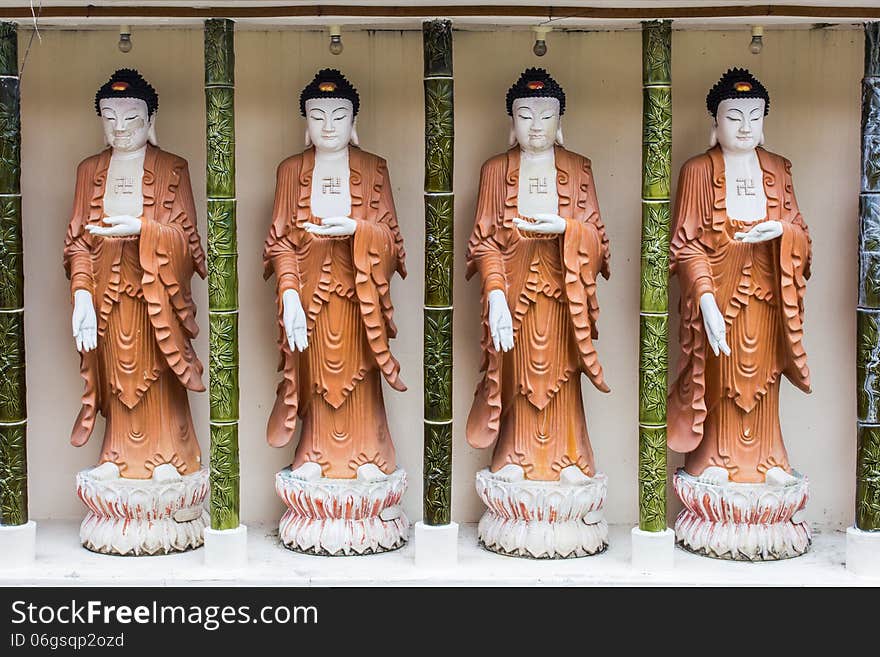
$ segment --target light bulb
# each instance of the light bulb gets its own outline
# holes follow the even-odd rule
[[[749,49],[751,53],[756,55],[762,53],[763,43],[763,28],[760,26],[752,26],[752,37],[749,45]]]
[[[538,26],[533,28],[535,35],[535,42],[533,48],[533,52],[536,56],[543,57],[547,52],[546,35],[551,31],[550,28],[543,26]]]
[[[341,37],[341,30],[340,26],[335,26],[330,26],[330,39],[329,50],[331,54],[338,55],[342,53],[344,48]]]
[[[133,46],[131,38],[131,30],[129,25],[122,25],[120,28],[119,40],[117,45],[120,52],[127,53],[131,51]]]

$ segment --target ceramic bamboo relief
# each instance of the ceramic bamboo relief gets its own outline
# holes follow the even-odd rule
[[[859,299],[857,323],[857,369],[858,437],[856,510],[856,528],[863,530],[880,530],[880,23],[874,22],[865,25],[865,68],[862,86],[862,169],[860,190],[859,277]]]
[[[27,415],[26,400],[24,328],[23,323],[23,251],[21,217],[20,152],[21,144],[17,42],[17,31],[15,23],[0,23],[0,525],[21,525],[28,522],[26,436]]]
[[[453,308],[452,289],[454,198],[452,189],[453,167],[454,118],[452,54],[452,28],[450,20],[435,20],[423,23],[425,112],[425,296],[424,329],[424,522],[430,525],[441,525],[450,523],[452,448],[452,326]]]
[[[235,182],[234,78],[234,23],[228,19],[206,20],[205,29],[205,68],[208,224],[208,271],[210,343],[209,371],[211,451],[210,455],[211,481],[211,528],[217,530],[238,528],[239,523],[239,458],[238,435],[239,404],[238,351],[238,293]]]
[[[643,26],[643,151],[639,387],[639,528],[645,531],[662,531],[666,529],[666,411],[668,312],[668,264],[670,204],[671,128],[671,22],[645,22]]]

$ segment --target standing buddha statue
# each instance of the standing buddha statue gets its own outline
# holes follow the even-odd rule
[[[203,466],[188,400],[188,391],[203,391],[202,366],[191,344],[198,332],[190,284],[194,272],[205,277],[205,260],[196,226],[196,213],[186,161],[156,146],[157,92],[136,70],[120,69],[96,92],[95,109],[102,122],[107,149],[82,161],[77,169],[75,199],[64,245],[64,263],[70,284],[73,306],[72,328],[86,387],[71,438],[72,445],[83,446],[91,436],[98,411],[107,419],[98,466],[78,475],[78,494],[91,510],[80,529],[84,546],[99,552],[137,554],[178,551],[201,545],[206,514],[201,504],[207,492],[207,471]]]
[[[779,415],[779,389],[783,377],[805,392],[811,391],[803,339],[805,286],[810,274],[811,245],[808,231],[795,198],[789,160],[761,148],[770,100],[766,88],[744,68],[727,71],[707,95],[707,108],[713,120],[712,148],[684,163],[679,179],[671,239],[671,271],[681,282],[680,337],[682,352],[678,376],[670,391],[668,409],[668,441],[670,449],[685,453],[685,467],[675,475],[674,485],[685,506],[676,523],[677,540],[687,549],[716,557],[741,560],[766,560],[797,556],[808,549],[811,533],[801,514],[807,498],[807,480],[791,468],[782,437]]]
[[[389,340],[396,336],[389,284],[395,272],[405,277],[405,255],[394,206],[388,168],[384,159],[359,149],[355,121],[361,102],[355,87],[336,69],[323,69],[300,94],[300,110],[306,121],[306,150],[283,161],[278,167],[274,211],[264,251],[265,276],[276,276],[281,379],[266,433],[270,445],[281,447],[293,440],[298,416],[303,422],[292,465],[278,474],[275,488],[290,508],[280,522],[281,541],[292,550],[321,554],[364,554],[399,548],[406,540],[409,525],[398,504],[406,486],[405,472],[398,467],[383,402],[382,378],[398,392],[406,389],[399,376],[399,364],[389,350]]]
[[[488,160],[482,167],[475,223],[468,245],[467,276],[481,275],[483,308],[483,372],[467,422],[467,441],[476,448],[494,447],[490,467],[477,474],[477,490],[489,508],[479,524],[479,539],[486,548],[506,554],[544,558],[583,556],[605,550],[608,530],[601,513],[606,487],[605,476],[597,473],[587,429],[581,393],[582,372],[600,391],[609,391],[594,347],[599,309],[595,286],[599,275],[609,276],[609,245],[600,216],[590,160],[564,148],[560,119],[565,110],[565,91],[544,69],[527,69],[506,94],[506,109],[511,118],[510,150]],[[531,499],[523,509],[520,500]]]

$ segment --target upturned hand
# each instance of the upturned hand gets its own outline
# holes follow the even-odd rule
[[[289,347],[293,351],[304,351],[308,346],[306,318],[299,295],[295,290],[289,289],[284,292],[282,296],[283,312],[283,324]]]
[[[713,292],[706,292],[700,298],[700,306],[709,345],[717,357],[722,352],[726,355],[730,355],[731,351],[726,340],[726,326],[724,317],[718,308]]]
[[[781,222],[774,220],[769,220],[757,224],[748,231],[735,233],[733,238],[744,243],[758,243],[774,239],[782,235],[783,230]]]
[[[92,235],[97,235],[105,237],[118,237],[140,235],[142,226],[142,219],[129,215],[117,215],[110,217],[105,217],[102,222],[110,227],[108,227],[90,224],[85,227]]]
[[[513,348],[514,343],[512,327],[512,317],[503,290],[496,289],[489,292],[488,299],[489,308],[488,315],[490,334],[496,351],[508,351]]]
[[[83,289],[74,291],[74,308],[72,316],[72,328],[77,350],[81,352],[91,351],[96,348],[97,340],[97,321],[91,293]]]
[[[514,218],[513,222],[519,229],[530,232],[556,234],[563,234],[566,230],[566,220],[558,215],[550,213],[538,213],[534,215],[534,221],[528,221],[519,217]]]
[[[339,216],[341,217],[330,217],[323,219],[320,225],[309,222],[303,224],[304,228],[310,233],[321,236],[329,236],[333,237],[340,236],[349,236],[355,233],[357,226],[357,222],[352,218]]]

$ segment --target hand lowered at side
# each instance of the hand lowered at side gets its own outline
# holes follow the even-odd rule
[[[304,351],[308,346],[306,316],[298,293],[295,290],[289,289],[282,294],[283,314],[283,320],[284,328],[291,351]]]
[[[504,292],[499,289],[489,291],[488,300],[489,308],[488,319],[491,337],[496,351],[508,351],[513,348],[514,343],[512,327],[512,318]]]
[[[91,293],[87,290],[79,289],[74,292],[74,308],[72,318],[72,329],[78,351],[85,352],[95,349],[97,345],[97,321]]]

